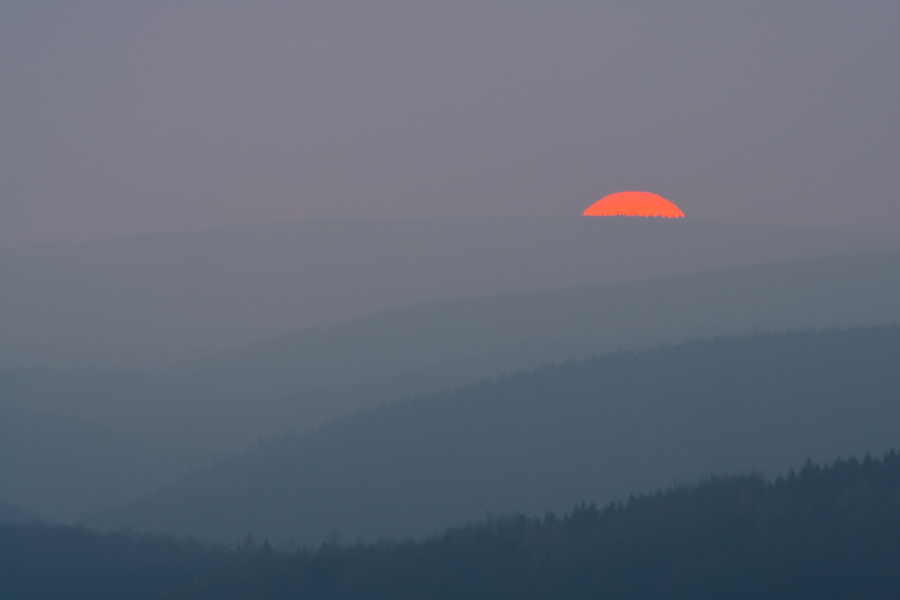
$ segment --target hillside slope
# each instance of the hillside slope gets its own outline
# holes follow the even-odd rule
[[[4,249],[0,254],[0,366],[52,366],[137,367],[171,363],[302,329],[333,324],[372,312],[445,299],[581,286],[808,256],[900,248],[898,235],[745,226],[684,220],[484,218],[397,222],[379,221],[340,221],[240,227],[201,233],[146,236],[94,242]]]
[[[811,332],[706,341],[636,353],[618,354],[550,367],[434,396],[409,400],[337,420],[312,434],[282,437],[222,461],[136,503],[97,516],[88,522],[104,527],[159,531],[232,542],[248,532],[271,539],[317,543],[334,531],[349,540],[416,535],[482,516],[486,511],[535,513],[566,508],[583,500],[603,502],[716,472],[762,469],[771,475],[806,459],[884,451],[897,444],[896,426],[900,413],[895,391],[900,388],[900,327],[815,333]]]
[[[327,545],[316,551],[283,558],[259,551],[243,561],[244,569],[230,568],[204,586],[194,585],[190,598],[244,598],[263,588],[283,597],[349,598],[477,599],[515,598],[524,600],[617,598],[706,599],[888,598],[900,596],[900,501],[900,460],[895,452],[882,459],[839,460],[823,468],[809,463],[797,474],[771,483],[753,475],[712,477],[695,486],[683,487],[629,500],[626,506],[581,506],[565,516],[494,518],[417,541],[339,548]]]
[[[152,372],[40,369],[0,370],[0,409],[7,407],[63,418],[58,423],[72,423],[74,434],[54,433],[54,428],[38,428],[34,436],[12,437],[21,443],[3,456],[7,468],[29,476],[5,482],[9,500],[21,501],[48,517],[77,516],[72,507],[104,506],[129,496],[121,494],[145,475],[152,484],[173,478],[220,455],[247,448],[261,435],[280,435],[287,429],[305,431],[348,412],[419,394],[431,394],[545,364],[723,334],[738,335],[767,331],[900,323],[900,253],[809,259],[603,286],[468,299],[420,305],[373,315],[327,329],[310,330],[176,369]],[[60,477],[55,474],[83,472],[70,463],[96,441],[112,437],[135,448],[97,463],[117,465],[112,469],[88,469],[91,477]],[[105,432],[80,442],[88,424]]]
[[[45,519],[73,521],[89,511],[95,511],[133,498],[151,490],[172,478],[178,472],[172,468],[177,462],[166,447],[153,445],[123,436],[94,423],[70,417],[44,414],[34,411],[0,405],[0,498]],[[15,514],[9,506],[6,511],[0,504],[0,519],[5,512],[11,518]]]
[[[328,328],[308,330],[168,370],[152,372],[34,369],[0,370],[0,404],[92,421],[126,436],[151,442],[159,439],[187,464],[203,462],[214,453],[232,452],[254,442],[259,435],[281,434],[287,427],[302,431],[348,412],[413,395],[435,393],[544,364],[719,335],[738,335],[809,328],[835,328],[900,323],[900,253],[815,258],[608,285],[437,302],[379,313]]]
[[[409,383],[404,393],[434,392],[550,362],[707,337],[815,328],[833,328],[900,323],[900,252],[822,257],[590,287],[491,296],[430,303],[373,314],[323,329],[306,330],[209,358],[193,368],[193,376],[220,386],[222,394],[242,392],[245,396],[288,395],[306,389],[375,381],[400,376]]]
[[[810,463],[786,477],[769,482],[756,475],[713,476],[693,486],[680,486],[599,509],[584,504],[564,516],[506,515],[450,529],[424,539],[341,546],[331,542],[311,551],[280,552],[246,537],[236,548],[215,547],[165,537],[122,534],[103,535],[76,528],[0,524],[0,596],[46,600],[94,598],[180,599],[313,598],[325,600],[403,598],[455,600],[589,598],[770,598],[792,600],[797,598],[877,600],[900,597],[900,457],[893,451],[882,459],[838,460],[823,467]]]

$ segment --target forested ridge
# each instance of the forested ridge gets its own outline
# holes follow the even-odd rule
[[[451,529],[422,540],[392,541],[344,546],[332,541],[316,549],[277,550],[248,538],[236,548],[214,547],[160,536],[102,535],[79,529],[33,524],[0,525],[0,597],[21,599],[162,598],[206,599],[283,598],[358,599],[395,598],[439,599],[566,598],[885,598],[900,596],[900,457],[892,451],[882,459],[838,460],[824,467],[808,463],[801,469],[769,482],[755,474],[714,476],[695,485],[675,487],[605,507],[581,505],[563,517],[502,516]]]

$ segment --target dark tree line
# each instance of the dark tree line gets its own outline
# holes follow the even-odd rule
[[[694,486],[675,488],[601,508],[583,504],[564,517],[500,517],[453,529],[423,540],[341,546],[330,542],[315,550],[279,551],[247,540],[234,549],[206,546],[196,542],[124,534],[100,535],[80,529],[20,524],[0,525],[0,598],[217,598],[427,599],[632,598],[900,598],[900,455],[892,451],[882,459],[839,460],[825,467],[810,464],[770,483],[758,475],[716,476]]]

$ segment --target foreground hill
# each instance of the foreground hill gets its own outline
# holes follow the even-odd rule
[[[348,221],[241,227],[200,233],[147,236],[95,242],[5,249],[0,254],[0,366],[107,366],[130,367],[168,363],[310,327],[324,326],[380,310],[445,299],[588,285],[818,255],[900,248],[898,235],[754,227],[681,220],[484,218],[402,222]]]
[[[823,468],[810,464],[770,483],[755,475],[713,477],[697,485],[673,488],[599,510],[584,505],[562,518],[501,517],[450,530],[421,541],[390,542],[341,548],[329,543],[316,550],[281,554],[248,539],[234,552],[158,537],[94,534],[83,530],[0,524],[0,596],[31,599],[104,598],[262,599],[301,598],[365,600],[379,598],[455,599],[662,598],[878,599],[900,597],[900,457],[892,451],[882,460],[840,460]]]
[[[558,511],[586,499],[605,502],[681,480],[693,480],[711,472],[758,469],[775,474],[808,458],[884,451],[896,444],[900,404],[895,399],[900,383],[900,327],[815,333],[811,332],[706,341],[636,353],[624,353],[550,367],[433,396],[405,401],[337,420],[310,434],[285,436],[222,461],[140,501],[89,519],[94,526],[166,532],[228,542],[249,533],[278,541],[319,542],[334,532],[348,540],[416,535],[491,513]]]

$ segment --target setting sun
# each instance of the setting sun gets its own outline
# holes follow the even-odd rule
[[[585,216],[624,216],[647,217],[683,218],[684,214],[676,205],[662,197],[652,193],[636,191],[626,191],[608,195],[594,203],[581,214]]]

